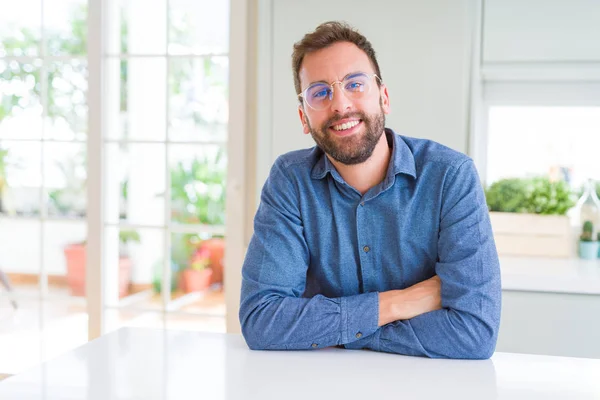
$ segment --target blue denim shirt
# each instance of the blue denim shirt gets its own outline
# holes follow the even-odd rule
[[[338,345],[353,349],[371,349],[377,351],[440,358],[489,358],[494,352],[499,327],[501,295],[499,262],[492,234],[485,198],[474,164],[469,157],[432,141],[401,136],[386,128],[388,143],[393,150],[385,179],[363,195],[346,183],[319,147],[287,153],[277,159],[263,188],[259,207],[254,222],[254,231],[242,269],[240,320],[244,337],[250,349],[312,349]],[[441,278],[442,309],[378,327],[378,292],[405,288],[437,275]]]

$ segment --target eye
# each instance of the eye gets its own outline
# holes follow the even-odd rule
[[[312,96],[311,97],[315,99],[321,99],[329,96],[329,88],[317,88],[312,92]]]
[[[365,83],[359,80],[353,80],[349,82],[345,86],[348,91],[355,92],[362,92],[364,91]]]

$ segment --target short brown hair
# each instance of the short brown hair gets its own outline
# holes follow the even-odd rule
[[[312,52],[323,49],[337,42],[349,42],[354,44],[360,49],[366,53],[370,60],[377,76],[382,79],[381,74],[374,50],[370,42],[361,34],[355,29],[346,23],[335,21],[331,21],[320,24],[313,32],[307,34],[298,42],[294,44],[292,58],[292,64],[296,93],[300,93],[302,89],[300,83],[299,72],[305,55]],[[376,80],[379,86],[379,80]]]

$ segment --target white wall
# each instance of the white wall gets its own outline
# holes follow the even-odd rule
[[[475,2],[469,0],[451,1],[441,0],[409,1],[373,0],[367,3],[359,0],[304,1],[288,0],[265,0],[260,3],[259,20],[259,90],[258,165],[257,190],[260,191],[272,163],[278,155],[291,150],[313,146],[311,137],[303,135],[297,111],[297,97],[294,89],[291,62],[292,45],[321,23],[330,20],[344,20],[359,29],[373,43],[384,80],[389,89],[392,111],[387,120],[387,126],[404,135],[427,138],[438,141],[457,150],[466,152],[468,147],[469,87],[474,6]]]
[[[586,61],[600,61],[600,2],[596,0],[485,0],[484,15],[484,44],[483,59],[485,63],[527,62],[568,63]]]

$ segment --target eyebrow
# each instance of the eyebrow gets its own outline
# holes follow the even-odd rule
[[[347,80],[345,79],[351,78],[355,76],[368,73],[360,71],[354,71],[356,72],[351,72],[344,76],[341,80],[342,81]],[[316,84],[321,83],[329,86],[331,84],[324,80],[319,80],[321,81],[316,81],[309,84],[308,87],[310,87]]]

